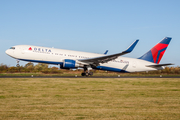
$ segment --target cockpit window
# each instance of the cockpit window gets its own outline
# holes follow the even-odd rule
[[[15,49],[15,47],[10,47],[10,49]]]

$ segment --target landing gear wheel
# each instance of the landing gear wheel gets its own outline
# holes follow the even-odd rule
[[[17,63],[16,67],[20,67],[19,63],[18,65]]]
[[[81,73],[81,76],[86,76],[86,77],[94,75],[93,74],[93,72],[85,72]]]
[[[86,77],[90,76],[89,75],[88,71],[87,73],[86,71]]]
[[[18,58],[16,61],[17,63],[16,67],[20,67]]]
[[[88,75],[91,76],[93,75],[93,72],[89,72]]]
[[[84,71],[81,75],[84,76],[89,77],[87,76],[92,76],[93,74],[93,72],[89,72],[88,66],[85,66],[83,67]]]
[[[82,73],[81,76],[85,76],[86,74],[87,73]]]

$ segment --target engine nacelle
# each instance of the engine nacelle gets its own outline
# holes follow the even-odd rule
[[[63,67],[61,68],[70,69],[71,69],[79,67],[79,63],[78,65],[75,60],[67,59],[65,59],[63,63]]]

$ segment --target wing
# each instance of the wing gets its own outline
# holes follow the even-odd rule
[[[134,48],[138,42],[140,40],[137,40],[135,41],[124,51],[123,52],[111,55],[107,55],[99,57],[86,59],[80,59],[77,61],[84,62],[90,64],[100,65],[98,64],[101,63],[105,63],[115,59],[119,57],[120,56],[124,55],[131,52]]]

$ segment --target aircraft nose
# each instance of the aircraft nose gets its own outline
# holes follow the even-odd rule
[[[8,56],[8,50],[7,50],[5,52]]]
[[[4,52],[8,55],[10,55],[10,50],[9,49]]]

